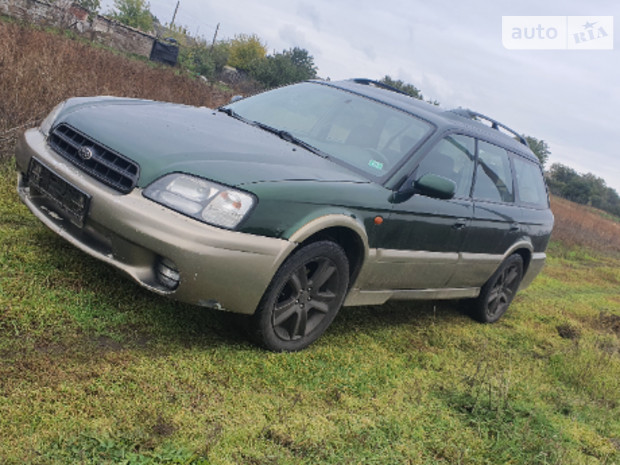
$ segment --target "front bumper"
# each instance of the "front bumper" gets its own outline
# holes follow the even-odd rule
[[[273,276],[283,261],[295,247],[295,243],[285,240],[252,235],[218,228],[194,220],[144,198],[141,189],[137,188],[124,196],[90,177],[52,151],[46,143],[45,138],[37,129],[26,131],[18,141],[16,156],[18,171],[18,192],[21,199],[36,216],[50,229],[83,251],[123,271],[144,287],[183,302],[249,314],[253,313]],[[54,173],[91,197],[88,213],[82,227],[77,226],[42,197],[31,193],[27,178],[28,167],[33,157]],[[178,286],[173,289],[158,277],[157,270],[163,260],[167,264],[173,263],[180,276]]]

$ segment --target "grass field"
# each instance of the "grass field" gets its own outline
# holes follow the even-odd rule
[[[464,315],[458,302],[399,303],[343,310],[325,336],[308,350],[293,354],[272,354],[256,348],[234,329],[228,314],[181,305],[148,293],[113,270],[72,247],[46,229],[18,202],[10,153],[13,128],[36,120],[51,101],[37,91],[21,92],[23,102],[32,102],[30,110],[0,117],[0,202],[0,464],[8,464],[425,464],[620,464],[620,264],[618,223],[587,210],[554,198],[557,223],[547,267],[530,288],[519,294],[508,314],[497,325],[479,325]],[[7,40],[19,34],[12,51],[0,48],[0,74],[0,103],[33,80],[28,63],[48,50],[65,50],[56,61],[70,67],[73,47],[80,47],[79,58],[92,49],[67,39],[0,22],[0,36]],[[111,72],[97,78],[97,89],[84,84],[81,94],[97,93],[103,87],[113,94],[156,92],[163,79],[180,80],[179,88],[188,89],[187,98],[208,88],[169,71],[128,60],[96,49],[91,59],[113,60],[117,68],[127,66],[140,74],[140,84],[126,92]],[[202,101],[217,102],[223,95],[200,94]],[[58,97],[71,92],[71,86],[64,83]],[[165,99],[182,102],[185,97],[169,94]],[[50,63],[36,72],[55,72]]]

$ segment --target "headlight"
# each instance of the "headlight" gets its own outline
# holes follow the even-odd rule
[[[40,125],[39,129],[43,134],[46,138],[48,136],[51,129],[57,117],[60,112],[64,107],[66,103],[66,101],[57,105],[47,116]]]
[[[204,222],[230,229],[235,228],[245,217],[255,203],[255,199],[251,194],[189,175],[180,173],[174,173],[165,176],[155,181],[144,190],[143,195],[148,198],[181,213]]]

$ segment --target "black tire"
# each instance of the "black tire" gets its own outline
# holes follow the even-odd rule
[[[523,260],[521,256],[517,254],[513,254],[506,259],[497,270],[482,287],[479,297],[473,302],[472,313],[472,317],[483,323],[492,323],[497,321],[505,313],[513,299],[520,285],[523,275]]]
[[[256,341],[267,349],[278,352],[286,351],[290,352],[304,349],[320,337],[332,322],[344,301],[349,281],[349,264],[344,250],[338,245],[330,241],[322,241],[312,243],[298,250],[287,259],[276,273],[259,304],[256,312],[250,319],[248,328]]]

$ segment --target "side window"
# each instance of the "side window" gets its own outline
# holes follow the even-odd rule
[[[515,177],[518,195],[520,202],[539,207],[548,207],[548,198],[541,170],[539,166],[518,156],[513,156],[513,162],[515,170]]]
[[[470,193],[474,166],[475,140],[470,137],[462,135],[451,135],[443,139],[436,144],[420,163],[416,172],[416,178],[418,179],[422,176],[429,173],[439,175],[452,180],[456,183],[456,190],[455,197],[469,197]]]
[[[476,169],[476,179],[474,189],[474,198],[483,200],[487,200],[501,202],[514,202],[514,196],[512,175],[508,155],[505,149],[496,146],[483,141],[479,141],[478,148],[478,155]]]

